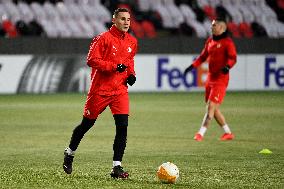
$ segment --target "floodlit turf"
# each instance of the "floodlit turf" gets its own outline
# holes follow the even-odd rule
[[[109,174],[112,162],[112,146],[114,134],[114,122],[108,108],[97,121],[96,125],[86,135],[80,145],[74,160],[74,172],[70,175],[66,175],[62,170],[63,150],[68,144],[73,129],[80,122],[85,96],[80,94],[38,95],[0,95],[0,188],[126,188],[236,188],[284,188],[284,92],[232,92],[227,94],[225,101],[221,108],[236,137],[234,141],[218,141],[223,132],[214,121],[202,142],[193,141],[193,137],[199,128],[205,109],[205,105],[203,101],[203,93],[169,93],[131,94],[131,115],[129,125],[128,142],[123,164],[124,168],[130,173],[130,180],[115,180],[110,178]],[[180,179],[175,185],[163,184],[157,181],[155,174],[158,166],[167,161],[171,161],[177,165],[180,170]],[[273,154],[259,154],[258,152],[265,148],[272,150]]]

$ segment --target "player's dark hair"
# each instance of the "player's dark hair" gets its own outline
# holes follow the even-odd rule
[[[130,13],[130,11],[126,8],[117,8],[114,12],[113,17],[116,18],[117,18],[117,17],[120,12],[126,12]]]
[[[225,22],[223,23],[227,24],[227,22],[226,18],[222,17],[217,17],[215,20],[215,21],[220,22]]]

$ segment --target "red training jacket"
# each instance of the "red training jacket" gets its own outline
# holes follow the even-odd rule
[[[96,94],[109,96],[123,93],[127,91],[126,78],[131,74],[135,75],[134,66],[134,57],[136,53],[137,49],[137,41],[134,37],[127,33],[123,32],[119,30],[113,25],[110,30],[101,34],[94,38],[90,46],[90,49],[87,58],[87,65],[92,68],[91,73],[91,83],[88,95],[92,94]],[[117,65],[122,63],[129,67],[124,71],[125,72],[120,73],[116,71]]]
[[[209,37],[206,42],[205,46],[200,55],[193,63],[193,66],[196,67],[203,63],[203,62],[207,60],[209,66],[209,70],[207,78],[207,84],[212,82],[220,84],[224,84],[226,86],[228,85],[229,79],[229,73],[227,74],[223,74],[221,70],[221,69],[227,65],[231,68],[235,65],[237,57],[236,49],[234,44],[231,38],[229,37],[225,37],[218,40],[213,40],[213,38]]]

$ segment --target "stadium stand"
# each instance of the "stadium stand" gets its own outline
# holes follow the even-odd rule
[[[0,36],[12,38],[22,36],[45,36],[51,38],[90,38],[108,29],[111,24],[111,13],[118,7],[125,7],[131,9],[132,19],[131,31],[137,38],[153,38],[161,36],[180,35],[195,36],[199,38],[207,38],[211,33],[211,21],[217,17],[222,17],[228,21],[228,29],[232,36],[236,38],[246,38],[259,37],[280,38],[284,37],[284,0],[153,0],[73,0],[0,0]]]

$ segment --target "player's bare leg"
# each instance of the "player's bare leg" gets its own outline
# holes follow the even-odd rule
[[[202,122],[202,126],[203,126],[207,128],[208,128],[214,116],[216,108],[217,110],[219,106],[220,105],[216,103],[211,101],[208,101],[207,105],[207,109]]]
[[[217,108],[215,110],[214,117],[220,127],[224,127],[222,126],[226,125],[226,121],[224,116],[220,110],[221,109]]]
[[[220,139],[223,140],[232,140],[234,137],[234,135],[232,134],[230,129],[226,122],[225,118],[221,111],[220,112],[219,108],[216,108],[215,110],[214,117],[217,122],[221,128],[222,127],[224,129],[224,133],[221,137]]]
[[[197,141],[202,141],[203,137],[211,122],[214,117],[215,110],[219,107],[219,104],[215,103],[211,101],[208,101],[207,104],[206,108],[206,112],[203,119],[201,126],[201,127],[198,132],[195,136],[194,139]]]

